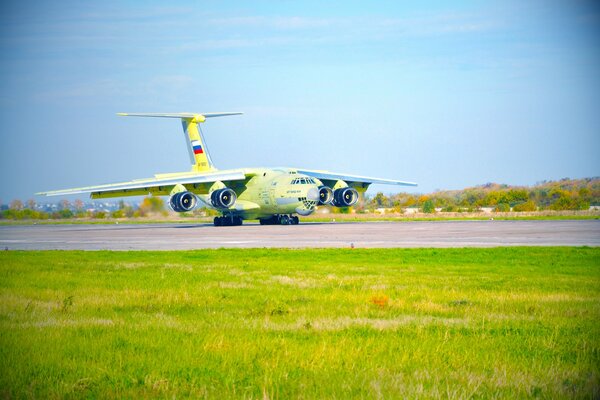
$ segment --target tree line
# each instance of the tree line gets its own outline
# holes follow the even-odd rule
[[[29,200],[24,203],[20,200],[16,199],[11,201],[7,209],[0,212],[0,219],[9,219],[18,220],[29,219],[38,220],[59,219],[86,218],[90,219],[123,218],[138,218],[153,215],[160,215],[165,216],[168,214],[165,208],[164,200],[159,197],[145,197],[140,203],[138,207],[134,207],[121,200],[118,205],[118,209],[110,211],[101,209],[85,209],[83,201],[78,199],[71,203],[67,200],[61,200],[58,204],[56,211],[45,211],[37,209],[36,204],[34,200]]]
[[[566,178],[558,181],[545,181],[532,186],[514,186],[492,183],[459,190],[446,190],[425,194],[400,193],[387,196],[381,192],[374,195],[366,195],[353,208],[358,212],[372,212],[378,209],[401,213],[408,208],[417,208],[424,213],[432,213],[439,209],[443,212],[472,212],[488,206],[498,212],[552,210],[587,210],[591,206],[600,206],[600,178],[573,179]],[[39,210],[34,200],[22,201],[17,199],[10,202],[8,208],[0,211],[0,219],[31,219],[35,220],[83,218],[101,219],[110,218],[135,218],[156,215],[167,216],[164,199],[158,197],[146,197],[140,203],[138,207],[134,207],[120,200],[117,210],[85,210],[83,201],[77,200],[72,202],[61,200],[56,210],[50,211]],[[200,209],[188,215],[214,215],[215,211]],[[350,208],[331,207],[331,212],[342,213],[350,213]]]
[[[402,212],[407,208],[418,208],[424,212],[434,212],[437,208],[444,212],[477,211],[487,206],[499,212],[516,211],[561,210],[588,210],[590,206],[600,206],[600,178],[571,179],[567,178],[558,181],[545,181],[532,186],[513,186],[502,184],[490,183],[460,190],[446,190],[438,191],[428,194],[420,194],[400,193],[387,196],[380,192],[373,196],[366,197],[362,206],[364,210],[374,210],[380,208],[390,209],[397,212]]]

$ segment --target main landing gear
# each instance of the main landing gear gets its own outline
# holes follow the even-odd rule
[[[214,226],[237,226],[242,225],[243,221],[241,217],[232,215],[228,215],[220,217],[215,217],[214,220]]]
[[[261,225],[299,225],[299,218],[296,216],[287,215],[283,215],[273,215],[272,217],[263,219],[259,219]]]

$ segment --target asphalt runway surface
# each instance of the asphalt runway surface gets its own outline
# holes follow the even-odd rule
[[[282,226],[266,226],[250,223],[235,227],[215,227],[211,224],[157,224],[139,225],[135,224],[87,225],[26,225],[0,226],[0,245],[2,250],[49,250],[53,249],[70,250],[174,250],[212,248],[255,248],[272,247],[295,248],[321,248],[325,247],[346,248],[439,247],[548,246],[600,246],[600,220],[512,221],[490,221],[395,222],[316,223]]]

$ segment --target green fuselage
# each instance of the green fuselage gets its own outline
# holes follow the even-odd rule
[[[226,210],[218,210],[226,214],[238,215],[244,219],[253,219],[264,218],[279,214],[298,214],[304,216],[311,214],[315,209],[319,199],[319,186],[323,185],[318,179],[297,173],[293,170],[265,169],[252,169],[253,176],[242,185],[232,186],[238,197],[234,205]],[[200,195],[199,197],[207,206],[212,207],[209,195]]]

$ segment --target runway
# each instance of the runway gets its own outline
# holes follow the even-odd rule
[[[96,225],[26,225],[0,226],[0,245],[2,250],[104,250],[183,250],[209,248],[255,248],[272,247],[295,248],[319,248],[324,247],[347,248],[438,247],[550,246],[600,246],[600,220],[520,221],[489,221],[394,222],[334,223],[308,223],[295,226],[262,226],[251,223],[235,227],[215,227],[210,224]]]

